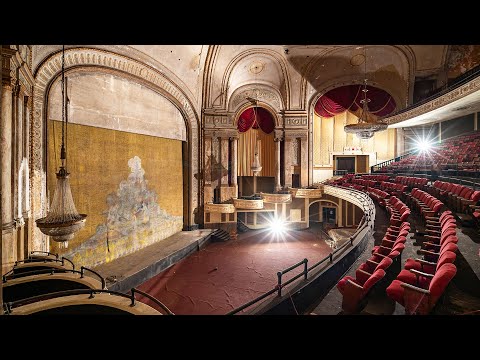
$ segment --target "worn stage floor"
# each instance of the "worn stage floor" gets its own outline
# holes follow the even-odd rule
[[[154,296],[165,304],[176,314],[224,314],[274,288],[277,283],[276,273],[306,258],[311,266],[332,251],[325,236],[314,226],[307,230],[299,231],[289,231],[287,236],[276,237],[267,231],[263,230],[250,231],[239,235],[237,240],[210,244],[200,251],[196,252],[140,285],[138,288]],[[300,267],[283,276],[283,282],[302,271],[304,267]],[[143,299],[147,304],[149,299]]]

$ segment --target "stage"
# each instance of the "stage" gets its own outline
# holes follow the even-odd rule
[[[243,233],[238,235],[238,239],[225,242],[211,243],[199,251],[192,254],[166,270],[137,287],[154,296],[165,304],[176,314],[224,314],[241,305],[274,288],[277,283],[276,273],[306,258],[313,264],[328,255],[332,250],[322,233],[314,228],[304,230],[290,230],[287,236],[275,238],[268,230],[256,230]],[[304,269],[300,267],[283,276],[284,282],[300,272]],[[148,303],[148,298],[143,300]]]

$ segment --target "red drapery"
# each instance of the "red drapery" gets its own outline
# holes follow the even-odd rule
[[[253,127],[255,129],[260,128],[264,133],[269,134],[274,130],[275,125],[274,120],[270,112],[263,108],[259,107],[245,109],[239,117],[237,127],[240,132],[245,132]]]
[[[347,110],[353,112],[357,111],[363,105],[359,102],[364,98],[363,85],[347,85],[330,90],[325,94],[319,98],[315,106],[315,111],[317,115],[324,117],[332,117]],[[367,85],[367,98],[371,100],[368,104],[369,113],[379,117],[390,114],[396,107],[395,101],[389,93],[383,90]]]

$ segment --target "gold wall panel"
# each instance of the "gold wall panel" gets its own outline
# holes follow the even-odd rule
[[[85,227],[76,234],[74,239],[69,242],[68,249],[61,250],[51,241],[51,251],[59,253],[69,258],[79,265],[94,266],[133,252],[182,230],[183,222],[182,145],[181,141],[75,124],[68,124],[68,168],[72,193],[78,212],[88,214]],[[49,203],[53,196],[59,164],[59,146],[61,142],[61,122],[49,120],[48,125],[48,166],[47,183]]]

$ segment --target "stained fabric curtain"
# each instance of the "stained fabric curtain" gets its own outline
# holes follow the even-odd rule
[[[333,89],[320,97],[315,105],[315,110],[316,114],[322,117],[332,117],[345,111],[350,111],[358,116],[361,114],[362,106],[361,100],[364,98],[363,85],[348,85]],[[383,90],[371,86],[367,86],[367,98],[371,100],[368,104],[369,113],[375,118],[385,116],[394,111],[396,107],[395,101],[389,93]]]
[[[274,120],[272,116],[269,111],[263,108],[259,107],[253,107],[245,110],[240,116],[238,120],[237,127],[240,133],[245,132],[249,130],[250,128],[257,129],[260,127],[265,134],[270,134],[274,129],[275,125]]]
[[[261,129],[250,128],[250,130],[239,133],[238,152],[238,176],[253,176],[254,174],[251,170],[251,166],[254,160],[255,143],[258,138],[258,150],[260,162],[262,169],[258,176],[275,176],[275,149],[274,136],[273,132],[269,134],[264,133]]]

